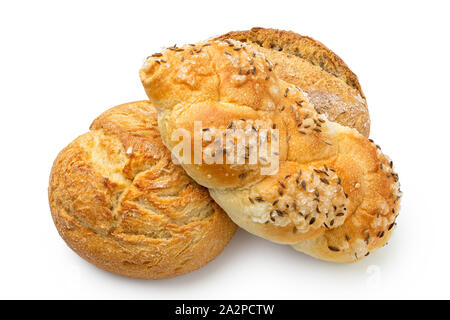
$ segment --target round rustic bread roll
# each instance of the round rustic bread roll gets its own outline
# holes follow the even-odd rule
[[[55,224],[61,236],[72,249],[83,258],[97,266],[108,271],[134,278],[157,279],[172,277],[190,272],[210,262],[225,248],[235,232],[236,226],[210,197],[207,190],[197,184],[186,175],[181,167],[172,163],[170,152],[163,146],[157,126],[157,113],[148,101],[140,101],[121,105],[108,110],[93,122],[89,132],[77,138],[59,154],[52,168],[49,190],[49,202]]]
[[[148,58],[139,73],[148,96],[158,110],[159,127],[164,144],[177,156],[188,174],[201,185],[208,187],[213,198],[239,226],[255,234],[275,242],[292,245],[297,249],[319,258],[337,262],[353,262],[385,244],[391,233],[398,212],[400,195],[398,177],[393,171],[392,163],[375,144],[354,129],[330,121],[316,110],[302,89],[281,79],[275,71],[277,67],[255,45],[230,40],[207,42],[188,46],[169,48]],[[222,131],[227,129],[236,132],[277,130],[266,136],[269,148],[278,144],[278,150],[264,159],[260,155],[256,163],[250,163],[252,150],[260,149],[257,144],[247,149],[242,162],[227,163],[227,155],[234,153],[236,143],[223,143]],[[187,132],[191,138],[198,135],[195,121],[201,121],[202,132],[215,135],[219,143],[201,142],[203,161],[195,161],[195,140],[188,142],[194,147],[180,154],[174,151],[180,146],[180,133]],[[279,165],[271,174],[263,173],[262,169],[268,169],[275,164]],[[189,154],[192,163],[187,162],[185,152]]]
[[[366,101],[357,77],[337,55],[321,43],[309,37],[303,36],[293,32],[273,29],[255,28],[250,30],[244,31],[230,32],[216,38],[218,40],[232,39],[253,44],[259,46],[259,50],[275,65],[274,71],[280,79],[300,87],[308,95],[308,99],[318,111],[326,115],[329,120],[355,129],[368,138],[370,130],[370,119]]]

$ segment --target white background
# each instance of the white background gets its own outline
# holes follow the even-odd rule
[[[0,238],[0,298],[122,298],[151,299],[244,298],[248,299],[377,298],[450,298],[449,189],[449,146],[448,119],[450,115],[449,76],[449,9],[446,1],[326,1],[210,1],[2,1],[0,5],[0,109],[1,129]],[[371,136],[395,162],[404,193],[397,229],[388,245],[357,264],[337,265],[312,259],[285,246],[273,244],[240,230],[225,250],[215,261],[195,272],[169,280],[149,281],[128,279],[95,268],[72,252],[58,235],[51,218],[47,201],[48,177],[52,163],[58,152],[77,136],[87,131],[92,120],[106,109],[118,104],[146,98],[138,76],[138,71],[145,57],[165,46],[195,42],[233,30],[243,30],[254,26],[270,27],[291,30],[320,40],[342,57],[358,76],[368,100],[372,122]]]

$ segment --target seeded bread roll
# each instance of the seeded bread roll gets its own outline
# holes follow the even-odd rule
[[[225,248],[235,232],[236,226],[210,197],[207,190],[197,184],[185,174],[182,168],[172,163],[170,152],[163,146],[157,126],[157,113],[148,101],[141,101],[121,105],[108,110],[93,122],[89,132],[79,137],[60,153],[54,163],[50,177],[49,196],[50,207],[55,224],[61,236],[72,249],[84,259],[105,270],[133,278],[156,279],[172,277],[190,272],[210,262]]]
[[[353,129],[331,121],[317,112],[302,89],[281,79],[274,70],[276,66],[254,45],[230,40],[226,42],[214,41],[165,50],[148,58],[139,73],[148,96],[158,110],[159,127],[164,144],[178,156],[188,174],[201,185],[208,187],[213,198],[239,226],[257,235],[275,242],[293,245],[297,249],[319,258],[336,262],[353,262],[385,244],[390,235],[398,213],[400,193],[397,175],[393,172],[392,163],[375,144]],[[235,144],[222,146],[220,132],[226,129],[236,133],[276,129],[266,137],[270,149],[278,143],[279,148],[265,159],[260,156],[256,163],[251,163],[250,148],[246,149],[243,164],[227,162],[226,155],[233,153]],[[201,142],[203,156],[201,163],[186,163],[186,153],[195,160],[195,141],[188,141],[192,149],[179,154],[176,149],[180,146],[179,134],[183,132],[192,138],[197,134],[195,121],[201,121],[202,131],[217,134],[219,143]],[[277,163],[280,167],[269,175],[262,171]],[[220,161],[211,162],[210,155]]]
[[[368,138],[370,130],[370,119],[366,101],[357,77],[349,68],[342,59],[321,43],[309,37],[299,35],[293,32],[273,29],[253,28],[246,31],[231,32],[218,37],[217,40],[232,39],[257,45],[260,51],[275,65],[274,71],[278,77],[287,82],[301,87],[304,92],[308,94],[309,101],[315,106],[318,111],[325,114],[329,120],[355,129]]]

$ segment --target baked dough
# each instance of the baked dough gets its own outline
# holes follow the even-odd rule
[[[93,122],[89,132],[80,136],[61,152],[55,160],[50,176],[49,201],[54,222],[62,238],[80,256],[102,269],[133,278],[156,279],[172,277],[190,272],[210,262],[226,247],[237,227],[211,198],[206,189],[200,186],[187,176],[181,167],[172,163],[170,152],[163,146],[157,126],[157,113],[148,101],[140,101],[121,105],[108,110]]]
[[[330,121],[316,110],[302,89],[280,78],[274,70],[278,67],[255,45],[230,40],[206,42],[179,48],[173,47],[149,57],[139,73],[148,96],[158,110],[159,127],[164,144],[172,151],[180,142],[172,138],[178,129],[182,129],[194,136],[194,121],[201,121],[204,130],[244,129],[259,121],[258,130],[277,128],[278,135],[267,139],[280,142],[276,157],[279,161],[279,170],[273,175],[261,175],[261,169],[267,167],[266,161],[260,161],[256,164],[233,164],[207,163],[205,157],[201,164],[181,162],[187,173],[200,184],[210,189],[210,193],[215,200],[239,226],[259,236],[275,242],[292,245],[296,249],[318,258],[341,263],[357,261],[386,243],[393,229],[398,212],[400,195],[398,177],[394,172],[392,163],[375,144],[354,129]],[[229,150],[214,150],[214,154],[226,154]]]
[[[275,65],[274,71],[280,79],[300,87],[308,96],[309,100],[318,111],[322,113],[331,121],[357,129],[362,134],[368,138],[370,130],[370,118],[365,96],[362,90],[357,77],[344,62],[341,58],[321,43],[309,37],[303,36],[293,32],[274,29],[252,28],[251,30],[230,32],[215,39],[220,40],[232,39],[257,45],[259,50]]]

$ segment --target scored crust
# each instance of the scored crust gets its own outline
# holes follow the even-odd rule
[[[106,111],[92,123],[90,132],[80,136],[60,153],[54,163],[50,177],[49,202],[55,224],[61,236],[74,251],[88,261],[103,269],[129,277],[151,279],[174,277],[197,269],[214,259],[226,247],[237,227],[210,197],[207,190],[197,184],[185,174],[182,168],[172,163],[170,152],[163,146],[157,126],[157,113],[148,101],[139,101],[118,106]]]
[[[194,121],[201,121],[204,128],[231,129],[241,129],[259,120],[259,129],[277,128],[280,135],[268,138],[279,141],[279,171],[274,175],[263,176],[259,172],[265,165],[260,161],[256,164],[208,164],[205,160],[200,164],[182,163],[187,173],[199,183],[209,188],[212,196],[216,201],[238,225],[255,234],[275,242],[293,245],[297,249],[322,259],[337,262],[351,262],[359,260],[375,249],[384,245],[391,234],[399,208],[400,196],[398,176],[394,173],[392,163],[376,145],[355,130],[330,121],[315,109],[302,89],[279,78],[275,66],[256,45],[230,40],[206,42],[179,48],[173,47],[149,57],[139,73],[148,96],[158,110],[159,128],[165,145],[172,151],[179,141],[172,140],[174,133],[180,128],[194,135]]]
[[[329,120],[357,129],[362,134],[368,138],[370,130],[370,118],[365,97],[357,77],[344,62],[341,58],[321,43],[309,37],[303,36],[293,32],[273,29],[253,28],[251,30],[231,32],[217,37],[216,40],[234,39],[241,42],[252,43],[258,46],[260,51],[276,66],[274,70],[277,76],[289,83],[299,86],[308,94],[309,101],[321,112],[325,114]]]

